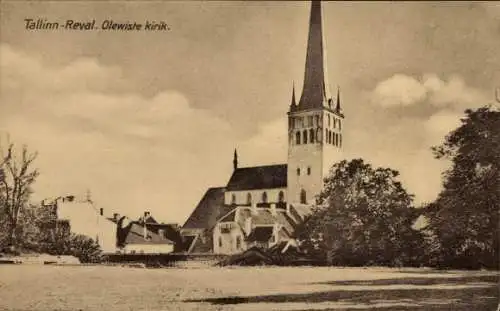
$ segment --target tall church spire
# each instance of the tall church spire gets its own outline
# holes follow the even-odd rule
[[[235,148],[233,158],[233,167],[235,171],[238,167],[238,158],[237,151]]]
[[[311,6],[308,41],[306,59],[303,90],[299,103],[299,109],[305,109],[320,108],[324,106],[331,98],[329,91],[328,85],[326,57],[326,48],[323,31],[323,21],[321,3],[320,1],[312,1]]]

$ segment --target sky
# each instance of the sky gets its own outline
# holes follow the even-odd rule
[[[78,196],[90,191],[93,201],[109,215],[115,212],[134,218],[149,210],[159,221],[183,223],[209,186],[225,186],[232,172],[233,149],[238,149],[240,167],[287,162],[287,114],[294,82],[298,97],[302,88],[310,4],[306,2],[254,2],[68,1],[34,2],[0,1],[0,147],[10,141],[39,153],[35,165],[41,173],[34,187],[33,200],[72,194]],[[362,158],[376,166],[390,167],[399,171],[405,188],[415,196],[415,205],[435,199],[442,186],[441,173],[450,165],[446,161],[434,159],[430,148],[441,143],[448,132],[458,126],[464,110],[494,103],[494,89],[500,85],[500,4],[493,2],[325,2],[323,6],[330,87],[334,91],[339,85],[345,117],[344,137],[345,159]],[[97,25],[107,19],[122,22],[166,21],[169,31],[141,32],[26,30],[24,18],[55,20],[96,20]]]

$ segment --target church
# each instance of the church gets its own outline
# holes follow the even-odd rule
[[[321,192],[324,180],[333,164],[343,159],[342,154],[344,120],[338,87],[334,98],[330,92],[327,73],[326,48],[323,25],[322,6],[320,1],[312,1],[311,6],[303,86],[302,93],[297,101],[294,87],[287,114],[288,122],[288,149],[287,162],[283,164],[248,167],[240,167],[236,149],[233,160],[234,170],[225,187],[216,187],[208,189],[181,229],[181,234],[185,242],[184,249],[189,253],[235,254],[255,246],[266,248],[285,242],[292,242],[295,229],[310,212],[316,196]]]

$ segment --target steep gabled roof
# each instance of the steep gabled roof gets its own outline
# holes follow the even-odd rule
[[[121,229],[121,237],[124,245],[133,244],[170,244],[174,243],[170,240],[160,236],[154,232],[150,231],[151,230],[146,230],[146,234],[147,238],[144,237],[144,226],[134,221],[124,228]]]
[[[216,223],[219,218],[229,212],[233,208],[230,206],[224,206],[224,196],[225,188],[221,187],[215,188],[209,188],[192,213],[186,221],[182,228],[185,229],[209,229],[213,227]]]
[[[287,186],[287,164],[279,164],[277,165],[272,165],[252,167],[238,168],[234,171],[226,187],[227,191],[233,191],[250,190],[261,189],[284,188]]]

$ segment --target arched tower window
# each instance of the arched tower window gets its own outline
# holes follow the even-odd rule
[[[284,202],[284,192],[282,191],[280,191],[278,195],[278,202]]]
[[[307,130],[304,130],[303,133],[303,144],[307,144],[308,140],[308,137]]]
[[[307,170],[307,174],[310,175],[311,173],[311,167],[308,167]]]
[[[296,172],[297,170],[297,176],[300,176],[300,168],[297,168]]]
[[[319,122],[320,124],[319,120],[320,122],[319,115],[315,115],[315,126],[319,126],[320,125]]]
[[[341,119],[338,120],[339,124],[339,130],[342,130],[342,126]]]
[[[251,193],[248,193],[247,196],[247,204],[250,205],[252,204],[252,198]]]
[[[339,134],[339,147],[342,147],[342,134]]]
[[[307,204],[307,197],[306,192],[303,188],[300,193],[300,203],[303,204]]]
[[[296,144],[299,145],[300,145],[301,141],[301,135],[300,131],[297,131],[296,134]]]
[[[315,132],[314,134],[314,129],[310,129],[309,132],[309,134],[310,138],[309,136],[310,143],[314,143],[315,139],[314,141]]]
[[[236,204],[236,195],[234,194],[232,194],[231,199],[231,204],[234,204],[232,205]]]
[[[267,194],[268,193],[264,192],[262,194],[262,201],[263,203],[267,203],[268,197],[267,198]]]

